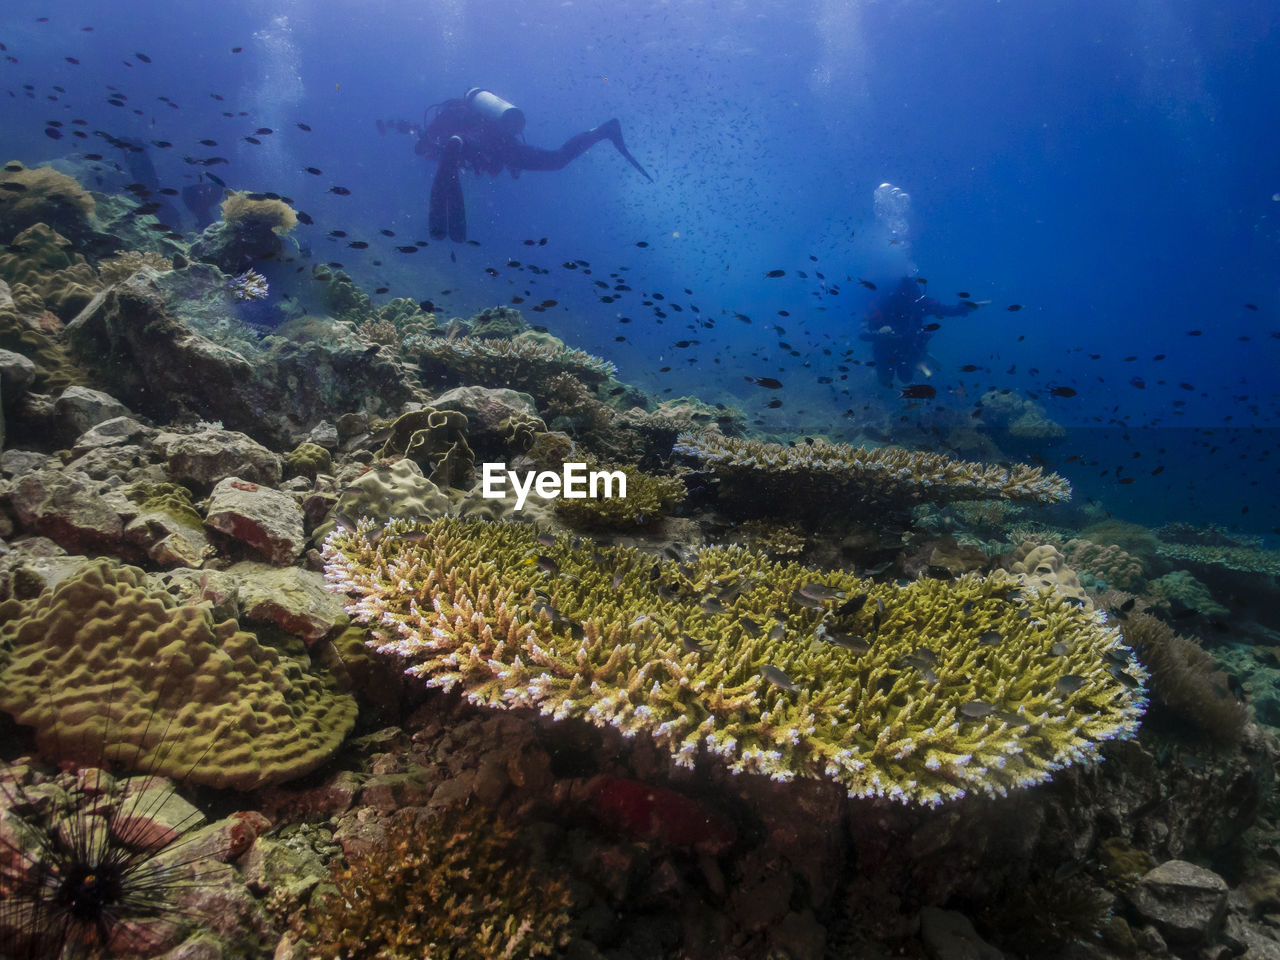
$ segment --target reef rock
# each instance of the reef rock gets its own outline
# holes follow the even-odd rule
[[[274,565],[289,565],[301,555],[306,545],[302,508],[287,494],[235,477],[228,477],[217,484],[210,496],[206,526],[241,542],[253,552]]]
[[[279,456],[243,433],[210,427],[187,434],[162,433],[155,442],[164,451],[170,476],[174,481],[205,489],[230,475],[248,482],[270,485],[278,484],[282,476],[282,462]]]
[[[227,572],[237,577],[239,584],[238,592],[243,620],[250,622],[269,622],[311,644],[348,622],[340,598],[325,589],[322,574],[293,567],[273,568],[260,563],[247,561],[233,565]]]
[[[130,413],[129,409],[113,397],[99,390],[73,385],[65,388],[53,405],[59,435],[65,437],[77,437],[101,423],[119,417],[127,417]]]
[[[80,552],[114,551],[119,549],[123,530],[123,522],[116,497],[110,500],[97,489],[98,485],[84,474],[53,469],[42,469],[16,478],[4,499],[23,530],[47,537],[68,550]]]
[[[1204,944],[1215,936],[1227,913],[1228,886],[1221,877],[1211,871],[1182,860],[1171,860],[1159,865],[1145,875],[1128,895],[1130,902],[1140,915],[1155,925],[1169,943],[1184,945]]]

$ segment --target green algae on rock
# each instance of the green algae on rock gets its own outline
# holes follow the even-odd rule
[[[779,563],[740,548],[712,548],[685,562],[657,561],[642,552],[559,538],[550,547],[527,525],[445,519],[422,525],[401,521],[336,531],[325,543],[326,573],[332,587],[351,596],[348,613],[374,628],[381,649],[409,659],[409,672],[433,687],[458,688],[474,703],[499,708],[531,707],[558,719],[576,717],[632,735],[646,733],[681,765],[692,766],[700,754],[714,754],[734,772],[762,773],[779,780],[831,778],[851,794],[933,805],[971,792],[997,794],[1046,780],[1059,768],[1096,757],[1102,740],[1132,737],[1145,707],[1145,674],[1102,615],[1003,574],[920,581],[901,587]]]

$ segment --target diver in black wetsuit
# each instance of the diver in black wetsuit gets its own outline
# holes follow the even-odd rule
[[[927,344],[934,331],[926,329],[926,317],[967,316],[974,308],[963,302],[948,306],[923,294],[921,285],[913,278],[905,275],[892,291],[877,301],[863,321],[865,329],[858,338],[871,343],[879,380],[882,386],[892,386],[895,377],[905,383],[915,380],[918,374],[926,378],[931,376],[938,364],[936,360],[927,354]]]
[[[432,238],[448,237],[458,243],[466,239],[465,207],[459,178],[460,170],[469,166],[474,172],[497,176],[505,167],[515,179],[524,171],[560,170],[592,146],[606,138],[650,183],[653,179],[625,147],[618,119],[609,120],[594,129],[575,135],[555,150],[533,147],[522,140],[525,119],[522,111],[488,91],[475,87],[464,96],[435,105],[436,115],[421,128],[402,122],[378,122],[380,133],[390,129],[418,134],[415,152],[438,163],[430,194],[429,227]]]

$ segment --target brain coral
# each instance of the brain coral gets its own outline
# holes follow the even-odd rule
[[[383,650],[405,656],[428,686],[460,689],[474,703],[501,708],[532,707],[556,718],[578,717],[631,734],[646,733],[681,765],[692,766],[701,752],[719,757],[733,771],[761,773],[780,779],[831,777],[853,794],[935,805],[970,791],[995,794],[1047,779],[1059,767],[1095,756],[1102,740],[1133,735],[1145,705],[1144,674],[1101,614],[1068,602],[1056,591],[1019,586],[1008,574],[917,581],[904,588],[767,560],[741,548],[712,548],[683,563],[561,536],[548,547],[528,525],[442,519],[421,526],[398,520],[375,532],[370,524],[333,533],[325,543],[326,574],[334,588],[353,596],[347,612],[375,628]]]
[[[1070,485],[1063,477],[1021,464],[1008,468],[956,460],[942,455],[890,447],[875,449],[859,448],[818,439],[810,443],[788,446],[726,437],[712,430],[698,434],[684,433],[678,438],[674,451],[705,464],[722,479],[756,496],[795,501],[818,500],[830,507],[830,497],[900,505],[957,500],[1002,499],[1054,503],[1070,499]]]
[[[0,708],[34,729],[41,750],[52,757],[90,763],[117,762],[129,769],[158,773],[216,787],[247,789],[291,779],[315,769],[337,749],[354,723],[357,707],[349,696],[336,694],[298,662],[263,646],[231,620],[215,625],[205,606],[177,605],[168,595],[149,589],[143,571],[100,559],[31,601],[7,601],[0,605]]]

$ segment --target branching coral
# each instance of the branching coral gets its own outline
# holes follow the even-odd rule
[[[622,472],[626,478],[626,496],[599,497],[578,499],[560,498],[554,502],[557,515],[572,525],[584,528],[623,530],[638,528],[663,517],[686,498],[686,490],[682,481],[676,478],[653,475],[642,472],[636,466],[604,467],[588,462],[587,471],[614,470]]]
[[[322,894],[301,932],[311,942],[308,955],[359,960],[430,957],[454,960],[489,960],[548,956],[566,942],[571,898],[565,882],[536,868],[514,829],[481,808],[449,813],[436,820],[401,819],[388,828],[385,838],[367,854],[333,871],[334,892]]]
[[[32,727],[43,752],[58,759],[117,762],[130,769],[182,777],[190,782],[242,789],[286,781],[314,769],[337,749],[354,723],[357,708],[352,698],[337,694],[293,660],[263,646],[231,620],[215,625],[205,606],[175,604],[168,595],[149,588],[142,570],[120,567],[98,560],[33,600],[0,603],[0,708]]]
[[[1004,575],[918,581],[903,588],[767,560],[742,548],[713,548],[686,562],[656,561],[646,553],[560,538],[548,547],[525,525],[443,519],[421,526],[405,521],[334,532],[325,543],[326,573],[333,588],[352,596],[347,612],[375,628],[382,648],[411,660],[410,672],[433,687],[460,688],[473,703],[502,708],[532,707],[556,718],[578,717],[631,734],[646,733],[681,765],[692,766],[701,751],[717,756],[735,772],[764,773],[779,780],[830,777],[853,794],[932,804],[973,792],[998,794],[1047,779],[1056,768],[1095,757],[1100,741],[1133,735],[1144,707],[1143,674],[1101,615]]]
[[[127,278],[145,267],[161,272],[173,270],[172,260],[152,251],[123,251],[114,257],[100,262],[98,266],[98,275],[104,283],[111,284]]]
[[[1162,544],[1154,551],[1161,557],[1186,563],[1222,568],[1237,572],[1256,573],[1272,576],[1280,575],[1280,551],[1248,547],[1175,544]]]
[[[477,384],[492,387],[510,387],[540,396],[546,393],[543,384],[557,374],[568,373],[589,384],[601,382],[616,372],[614,364],[580,350],[557,343],[546,343],[528,337],[483,339],[471,336],[451,337],[426,337],[415,335],[407,338],[405,345],[407,353],[418,357],[426,377],[446,383]]]
[[[901,507],[923,502],[989,499],[1021,500],[1053,503],[1070,499],[1070,486],[1063,477],[1021,464],[1008,468],[956,460],[937,454],[895,448],[865,449],[821,440],[790,446],[729,438],[710,431],[699,434],[681,434],[674,450],[707,466],[725,483],[736,485],[744,493],[767,500],[820,502],[830,508],[835,502],[852,500]]]

